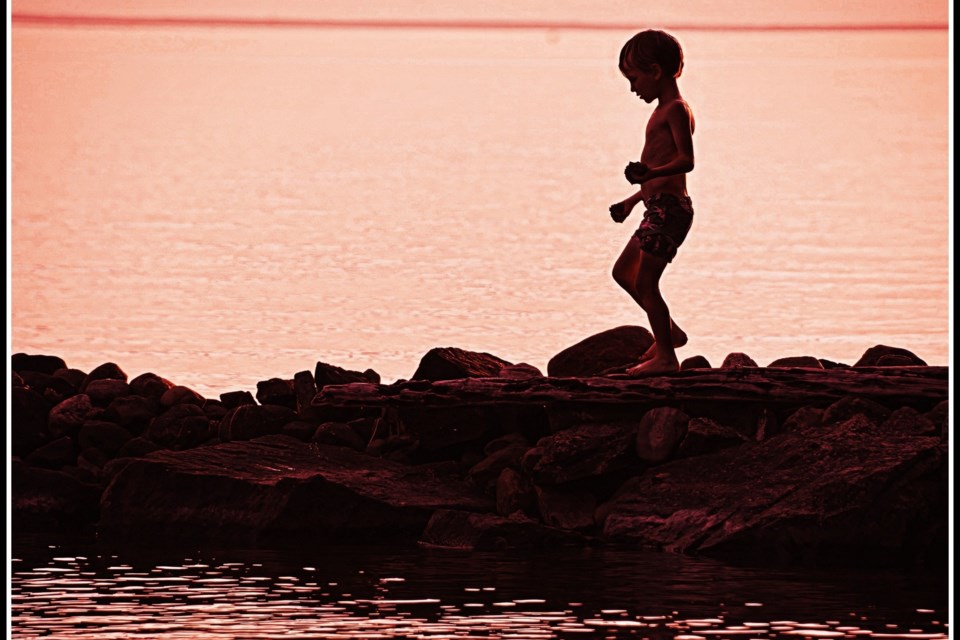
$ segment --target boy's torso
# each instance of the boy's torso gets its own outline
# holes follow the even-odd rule
[[[677,151],[676,144],[665,116],[666,110],[664,105],[658,105],[648,121],[646,128],[644,145],[640,161],[648,166],[658,166],[664,164],[674,157]],[[641,187],[641,195],[644,200],[657,194],[672,194],[682,198],[688,196],[686,188],[686,180],[685,173],[651,179],[644,182]]]

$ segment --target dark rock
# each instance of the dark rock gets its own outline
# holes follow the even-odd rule
[[[16,371],[11,371],[11,384],[12,388],[21,388],[27,386],[23,379]]]
[[[584,538],[572,532],[544,526],[519,514],[509,518],[487,514],[481,514],[450,510],[437,510],[430,519],[420,539],[421,544],[439,547],[476,550],[535,549],[547,546],[556,546],[582,544]]]
[[[947,550],[947,452],[938,439],[884,432],[860,414],[832,427],[799,428],[759,443],[754,442],[709,455],[676,460],[626,484],[611,501],[598,510],[607,540],[649,545],[678,552],[764,560],[821,561],[886,563],[898,558],[911,562],[921,557],[940,563]]]
[[[899,434],[911,434],[921,436],[940,436],[940,427],[911,407],[902,407],[894,411],[881,426],[883,431],[892,431]]]
[[[366,449],[367,443],[347,424],[335,422],[329,422],[316,427],[313,435],[311,441],[321,444],[348,447],[355,451],[362,452]]]
[[[229,411],[219,423],[219,437],[222,442],[227,442],[251,439],[262,436],[281,433],[285,424],[296,420],[296,413],[287,408],[274,405],[241,405]]]
[[[876,425],[882,424],[891,414],[891,410],[884,406],[868,399],[852,396],[848,396],[837,401],[826,408],[822,417],[823,424],[833,424],[845,421],[856,414],[862,414]]]
[[[44,355],[36,355],[21,353],[16,353],[11,356],[11,366],[13,370],[21,374],[27,371],[31,371],[43,373],[51,375],[59,369],[67,368],[65,362],[60,358],[56,356]]]
[[[47,430],[47,422],[51,407],[48,401],[34,390],[24,387],[12,387],[10,399],[11,411],[11,440],[13,455],[24,457],[40,445]]]
[[[734,352],[727,355],[723,361],[720,368],[723,369],[750,368],[756,367],[758,366],[756,362],[746,354],[738,352]]]
[[[168,408],[178,405],[185,404],[195,405],[199,407],[203,406],[205,402],[205,398],[198,393],[187,387],[179,385],[175,385],[164,392],[160,398],[161,407]]]
[[[820,363],[824,369],[849,369],[850,365],[848,364],[836,362],[826,359],[822,358],[818,359]]]
[[[257,405],[256,401],[253,396],[249,391],[234,391],[221,394],[220,399],[223,404],[228,410],[243,405]]]
[[[285,424],[282,428],[282,434],[293,438],[301,442],[310,442],[318,427],[315,423],[300,420],[296,420]]]
[[[949,426],[949,400],[944,400],[933,407],[925,416],[935,425],[941,428],[942,431],[946,432]]]
[[[876,366],[885,367],[921,366],[925,365],[918,365],[914,357],[903,355],[891,355],[883,355],[877,362]]]
[[[103,476],[102,471],[104,466],[108,463],[111,458],[97,448],[90,448],[82,451],[77,460],[77,466],[88,473],[99,481]]]
[[[793,367],[802,368],[823,369],[824,367],[820,360],[812,356],[795,356],[793,357],[786,357],[777,359],[770,363],[767,367]]]
[[[507,446],[495,451],[477,463],[471,466],[466,478],[482,490],[494,490],[496,481],[504,469],[509,468],[519,471],[521,460],[528,449],[525,444]]]
[[[96,410],[89,397],[84,394],[79,394],[63,401],[51,409],[47,421],[47,430],[50,435],[55,437],[63,435],[74,435],[78,434],[83,422],[96,414]]]
[[[65,466],[75,464],[77,457],[77,450],[75,442],[68,436],[63,436],[36,449],[26,457],[26,461],[33,466],[55,469],[59,469]]]
[[[710,369],[711,366],[708,360],[702,355],[697,355],[684,359],[681,363],[680,367],[681,371],[685,371],[693,369]]]
[[[87,376],[87,373],[81,370],[68,368],[63,368],[53,372],[53,377],[61,380],[67,383],[73,391],[68,395],[74,395],[79,392],[79,390]]]
[[[132,439],[132,434],[119,425],[108,422],[93,420],[88,420],[83,425],[79,433],[78,443],[81,451],[91,448],[99,449],[108,459],[114,456],[126,442]]]
[[[878,345],[869,348],[853,366],[856,367],[881,366],[889,366],[880,364],[881,359],[886,356],[902,356],[908,358],[912,366],[927,366],[925,362],[909,350],[883,345]]]
[[[63,400],[76,394],[76,388],[67,381],[62,378],[41,372],[25,371],[20,376],[25,385],[41,394],[48,395],[47,392],[52,391],[58,402]]]
[[[785,432],[794,431],[800,429],[807,429],[819,427],[823,422],[823,418],[824,410],[816,407],[801,407],[791,414],[783,424],[781,432]]]
[[[641,420],[636,434],[636,452],[639,459],[649,464],[659,464],[671,458],[687,434],[687,427],[690,417],[680,410],[670,407],[660,407],[648,411]]]
[[[296,411],[297,407],[297,398],[293,380],[285,380],[278,378],[257,382],[257,392],[256,397],[259,402],[264,405],[274,405],[286,407]]]
[[[435,510],[445,508],[481,511],[493,509],[490,501],[477,496],[465,484],[407,466],[365,456],[347,448],[304,444],[282,436],[272,436],[248,442],[233,442],[179,452],[159,451],[129,463],[115,476],[103,495],[100,529],[105,538],[144,541],[214,541],[218,544],[248,544],[300,540],[313,544],[329,542],[378,542],[394,544],[415,541]]]
[[[781,427],[776,414],[773,410],[763,407],[758,411],[756,427],[754,436],[756,440],[763,440],[777,435],[783,431]]]
[[[112,379],[126,382],[128,378],[127,374],[116,364],[111,362],[107,362],[95,368],[87,374],[86,378],[79,388],[79,393],[85,393],[86,387],[95,380]]]
[[[134,378],[130,383],[131,394],[149,398],[153,398],[159,401],[167,391],[175,386],[172,382],[153,373],[148,372]]]
[[[555,355],[548,363],[548,375],[554,377],[590,377],[617,370],[624,370],[634,365],[654,341],[652,334],[644,327],[627,325],[614,328],[589,337]]]
[[[483,451],[488,456],[501,449],[511,446],[523,446],[526,450],[529,446],[526,439],[523,434],[514,432],[506,434],[492,440],[485,445]]]
[[[437,381],[470,378],[498,377],[503,367],[508,367],[513,364],[488,353],[474,352],[452,347],[445,348],[434,348],[424,355],[412,379]]]
[[[598,425],[592,424],[566,430],[542,439],[537,448],[530,451],[524,459],[523,466],[526,471],[531,455],[539,456],[529,469],[529,475],[537,485],[554,485],[619,473],[634,468],[639,468],[635,444],[637,427]]]
[[[65,473],[31,467],[21,463],[13,463],[11,471],[12,480],[11,523],[14,535],[26,532],[58,533],[76,535],[78,525],[91,525],[98,520],[101,490],[98,486],[83,483]]]
[[[409,457],[409,453],[415,451],[419,442],[408,436],[393,436],[385,438],[375,438],[368,443],[365,449],[365,453],[371,456],[384,458],[391,457],[387,459],[405,459]]]
[[[681,443],[677,453],[677,457],[689,457],[708,454],[727,448],[743,444],[746,440],[742,435],[733,429],[719,424],[707,418],[693,418],[688,422],[686,435]]]
[[[204,402],[202,408],[205,415],[212,421],[218,421],[226,415],[229,409],[219,400],[207,398]]]
[[[457,458],[470,448],[481,449],[484,443],[499,435],[504,423],[494,418],[495,410],[482,407],[404,406],[397,411],[402,431],[419,440],[421,444],[419,451],[418,462],[424,462]]]
[[[357,383],[364,383],[379,384],[380,380],[380,376],[374,371],[370,369],[363,372],[352,371],[322,362],[317,362],[314,374],[314,381],[318,390],[328,385],[339,385]]]
[[[521,511],[531,518],[537,514],[536,494],[533,486],[528,479],[512,468],[507,467],[502,470],[497,480],[496,487],[496,495],[497,513],[502,516],[509,516],[517,511]]]
[[[302,371],[295,374],[294,381],[294,390],[296,397],[296,409],[298,413],[309,407],[318,390],[313,374],[309,371]]]
[[[158,413],[158,401],[153,398],[132,395],[117,398],[110,403],[104,414],[104,418],[122,426],[132,434],[136,435],[142,433]]]
[[[166,411],[152,420],[149,426],[142,435],[146,439],[166,449],[186,449],[198,446],[207,440],[210,435],[210,421],[204,413],[201,407],[191,403],[175,404]]]
[[[114,379],[98,379],[89,381],[86,385],[84,393],[88,396],[94,405],[102,407],[107,407],[113,400],[130,395],[130,388],[126,381]]]
[[[526,363],[520,363],[502,367],[497,377],[508,379],[521,380],[543,377],[543,373],[535,367]]]
[[[160,449],[156,444],[142,437],[135,437],[128,441],[117,451],[116,458],[135,458],[144,456]]]
[[[538,508],[542,519],[545,524],[567,530],[586,530],[594,527],[594,512],[597,506],[595,497],[590,493],[583,491],[564,491],[553,488],[539,486],[535,488],[538,502]]]

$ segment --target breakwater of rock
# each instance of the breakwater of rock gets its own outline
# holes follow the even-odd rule
[[[733,353],[716,369],[701,358],[688,359],[677,374],[632,380],[621,373],[650,345],[649,333],[637,327],[619,327],[566,349],[551,360],[546,377],[534,367],[452,347],[430,350],[411,379],[384,386],[374,371],[356,372],[318,361],[314,370],[260,382],[256,394],[235,390],[212,400],[150,372],[130,379],[115,362],[78,372],[56,356],[17,354],[12,359],[13,531],[58,531],[89,527],[106,540],[168,544],[272,544],[286,541],[415,544],[481,549],[552,545],[619,544],[758,561],[794,561],[926,564],[946,559],[948,534],[948,368],[928,365],[907,350],[877,345],[851,366],[806,356],[784,358],[761,368],[746,355]]]

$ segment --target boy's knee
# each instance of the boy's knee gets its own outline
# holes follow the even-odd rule
[[[631,277],[631,274],[624,270],[619,269],[615,266],[612,271],[612,276],[616,283],[623,288],[629,291],[633,288],[634,284]]]

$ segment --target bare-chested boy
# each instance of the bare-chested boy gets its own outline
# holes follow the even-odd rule
[[[658,102],[648,122],[640,162],[630,162],[624,171],[627,181],[642,186],[637,193],[610,207],[611,217],[621,223],[641,200],[646,205],[642,222],[619,257],[613,269],[613,277],[647,313],[655,342],[640,359],[640,363],[626,371],[630,375],[645,376],[679,371],[679,363],[674,349],[687,343],[687,335],[671,318],[659,288],[660,277],[686,236],[693,221],[693,209],[686,188],[685,174],[694,168],[692,137],[694,126],[693,112],[680,94],[676,81],[683,69],[683,52],[677,40],[663,31],[647,30],[632,37],[621,49],[619,66],[622,73],[630,82],[631,91],[647,103]]]

